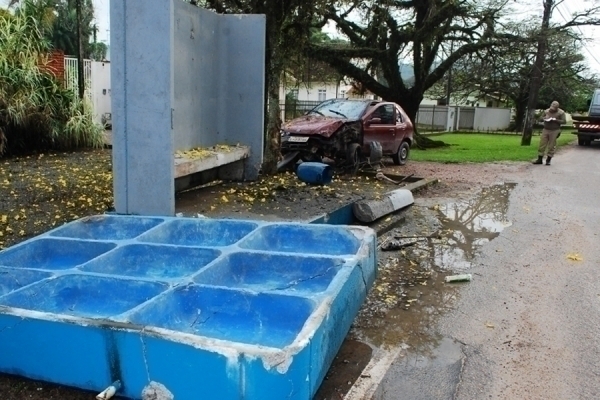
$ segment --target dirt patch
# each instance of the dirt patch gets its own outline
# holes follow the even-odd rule
[[[69,153],[56,153],[0,160],[0,247],[7,247],[75,219],[108,211],[113,208],[111,157],[110,149]],[[330,186],[316,187],[303,185],[291,173],[250,183],[217,185],[177,195],[177,210],[188,215],[201,214],[212,217],[304,220],[333,210],[344,204],[363,198],[375,198],[397,187],[365,177],[339,177]],[[431,288],[428,296],[441,297],[439,272],[411,264],[418,262],[418,257],[405,257],[399,253],[383,257],[378,287],[386,290],[375,289],[364,307],[353,331],[356,338],[366,340],[365,331],[357,332],[365,322],[372,323],[374,327],[382,325],[382,313],[399,321],[411,321],[403,312],[417,315],[429,313],[422,288]],[[435,204],[439,199],[468,194],[475,188],[494,183],[524,168],[524,164],[483,164],[462,165],[409,162],[405,167],[390,167],[385,170],[391,174],[441,178],[441,183],[418,193],[419,199],[430,198]],[[60,399],[69,400],[94,398],[92,393],[4,375],[0,375],[0,398],[13,399]],[[339,365],[346,364],[353,368],[348,372],[332,369],[325,384],[334,393],[340,394],[341,386],[348,388],[370,353],[366,347],[351,346],[338,355]],[[424,231],[434,233],[438,228],[433,220],[421,214],[414,223]],[[383,333],[381,341],[397,339],[392,328]],[[418,337],[419,331],[406,329],[402,335]],[[437,214],[427,207],[414,209]],[[424,318],[418,326],[425,326],[430,323]],[[369,341],[378,342],[373,336]],[[408,302],[418,298],[419,302]]]
[[[176,210],[186,216],[202,215],[213,218],[228,218],[274,220],[308,220],[333,211],[342,206],[366,198],[379,199],[385,193],[398,187],[388,182],[381,182],[372,177],[344,175],[337,176],[329,186],[308,185],[302,182],[292,173],[285,173],[272,177],[262,177],[257,182],[235,183],[220,183],[181,193],[176,196]]]
[[[111,155],[109,150],[96,150],[71,153],[54,153],[0,160],[0,244],[0,248],[7,247],[83,216],[107,212],[113,205]]]

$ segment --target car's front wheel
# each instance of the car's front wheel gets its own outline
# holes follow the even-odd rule
[[[352,144],[349,144],[346,150],[346,161],[352,166],[358,166],[360,162],[360,156],[361,148],[359,144],[355,143],[350,143]]]
[[[410,145],[405,141],[403,142],[402,142],[399,148],[397,153],[392,156],[393,160],[396,165],[405,165],[407,161],[409,155],[410,149]]]

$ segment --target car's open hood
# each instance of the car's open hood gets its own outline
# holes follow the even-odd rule
[[[295,119],[283,125],[283,130],[290,133],[294,133],[306,135],[318,135],[326,137],[330,137],[335,132],[343,125],[346,120],[337,118],[327,117],[316,115],[307,115]]]

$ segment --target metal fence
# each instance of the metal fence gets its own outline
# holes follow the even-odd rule
[[[420,130],[433,131],[442,131],[446,129],[448,117],[448,106],[422,105],[417,113],[415,124]]]
[[[305,101],[293,100],[280,103],[280,107],[283,121],[288,121],[303,115],[321,103],[321,101]]]
[[[78,62],[77,58],[65,57],[64,60],[64,82],[66,88],[78,93]],[[84,74],[85,94],[88,100],[92,101],[91,82],[91,60],[84,60]]]
[[[510,122],[510,109],[506,109],[479,107],[452,107],[432,105],[421,105],[417,113],[415,120],[415,124],[420,131],[425,132],[433,132],[450,130],[467,131],[492,131],[506,129]],[[282,120],[285,122],[305,114],[319,104],[319,101],[289,101],[280,103]],[[449,117],[448,112],[455,113]],[[450,119],[451,126],[447,127]]]
[[[472,107],[460,107],[458,113],[458,119],[456,128],[459,130],[473,130],[474,128],[476,108]]]

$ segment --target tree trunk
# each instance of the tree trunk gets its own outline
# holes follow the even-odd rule
[[[417,116],[422,99],[417,96],[406,97],[402,96],[402,98],[397,98],[388,101],[393,101],[399,104],[413,123],[414,129],[414,145],[421,149],[442,147],[448,145],[442,141],[433,140],[419,133],[417,126]]]
[[[527,113],[527,106],[528,100],[526,97],[525,99],[521,99],[515,102],[515,126],[514,128],[515,132],[523,132],[526,113]]]
[[[282,73],[282,67],[283,63],[281,59],[278,29],[266,27],[270,30],[267,34],[266,62],[265,66],[266,70],[266,88],[267,94],[265,144],[264,159],[262,169],[262,173],[269,175],[277,174],[277,166],[280,156],[280,131],[281,127],[280,106],[280,81]]]
[[[76,0],[77,38],[77,42],[78,78],[78,88],[79,98],[82,99],[84,98],[85,90],[84,69],[83,46],[82,38],[83,34],[82,19],[82,0]]]
[[[535,111],[538,100],[539,90],[541,86],[542,70],[544,63],[547,44],[547,38],[554,0],[544,0],[544,11],[542,24],[534,66],[532,71],[530,91],[521,145],[525,146],[529,146],[531,143],[533,128],[535,117]]]

